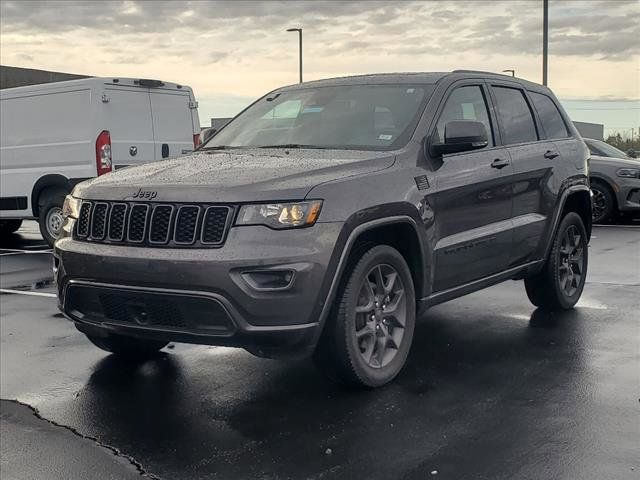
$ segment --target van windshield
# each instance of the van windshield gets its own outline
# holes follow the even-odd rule
[[[322,148],[380,150],[389,150],[404,147],[412,135],[429,95],[433,90],[433,85],[346,85],[298,89],[273,93],[259,100],[233,120],[201,149],[244,147],[280,148]]]

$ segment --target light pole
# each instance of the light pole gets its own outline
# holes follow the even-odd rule
[[[515,70],[513,69],[507,69],[502,71],[504,73],[511,73],[512,77],[515,77]]]
[[[302,28],[290,28],[285,31],[290,32],[298,32],[299,36],[299,82],[302,83],[303,81],[303,74],[302,47]]]
[[[543,0],[543,63],[542,67],[543,75],[543,85],[547,87],[548,79],[548,0]]]

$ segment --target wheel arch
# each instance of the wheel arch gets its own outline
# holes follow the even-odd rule
[[[59,188],[69,193],[71,189],[71,187],[69,179],[59,174],[49,174],[39,178],[32,189],[31,198],[31,204],[33,215],[38,218],[39,212],[39,198],[44,191],[51,188]]]
[[[590,240],[592,227],[592,214],[591,193],[589,187],[585,184],[581,184],[571,186],[565,189],[560,199],[559,204],[554,217],[553,226],[548,236],[543,258],[547,258],[560,222],[567,212],[576,212],[582,218],[587,234],[588,240]]]
[[[400,250],[406,250],[403,255],[412,273],[417,301],[426,296],[430,278],[429,253],[426,249],[427,242],[424,238],[425,234],[424,229],[419,229],[422,222],[414,205],[403,203],[381,206],[354,213],[345,223],[343,230],[336,244],[334,255],[335,266],[327,268],[327,281],[331,283],[321,291],[328,292],[322,296],[324,301],[319,307],[320,309],[317,315],[319,325],[316,340],[319,339],[336,297],[341,281],[346,270],[351,256],[357,246],[373,239],[387,239],[392,238],[391,232],[395,231],[397,240],[407,241],[397,235],[401,233],[410,233],[408,245]],[[417,260],[407,259],[406,254],[412,254],[420,255]]]
[[[599,183],[603,185],[610,190],[614,204],[614,209],[618,211],[618,193],[614,186],[614,182],[609,178],[605,176],[596,174],[590,174],[590,183],[594,182]]]

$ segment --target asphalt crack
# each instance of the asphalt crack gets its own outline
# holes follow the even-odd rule
[[[83,439],[87,440],[104,449],[108,450],[118,457],[126,460],[132,465],[141,477],[153,480],[161,480],[161,478],[145,470],[141,463],[131,456],[124,453],[114,446],[104,443],[95,437],[83,434],[74,428],[43,417],[36,408],[28,404],[15,399],[3,399],[1,400],[14,403],[28,408],[33,414],[37,418],[53,426],[66,429],[75,435]]]

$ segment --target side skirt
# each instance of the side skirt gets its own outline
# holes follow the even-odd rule
[[[499,273],[452,288],[431,294],[430,296],[424,298],[419,301],[419,310],[424,311],[425,309],[436,305],[477,291],[502,282],[508,280],[522,278],[528,274],[536,271],[544,262],[544,260],[538,260],[514,267]]]

